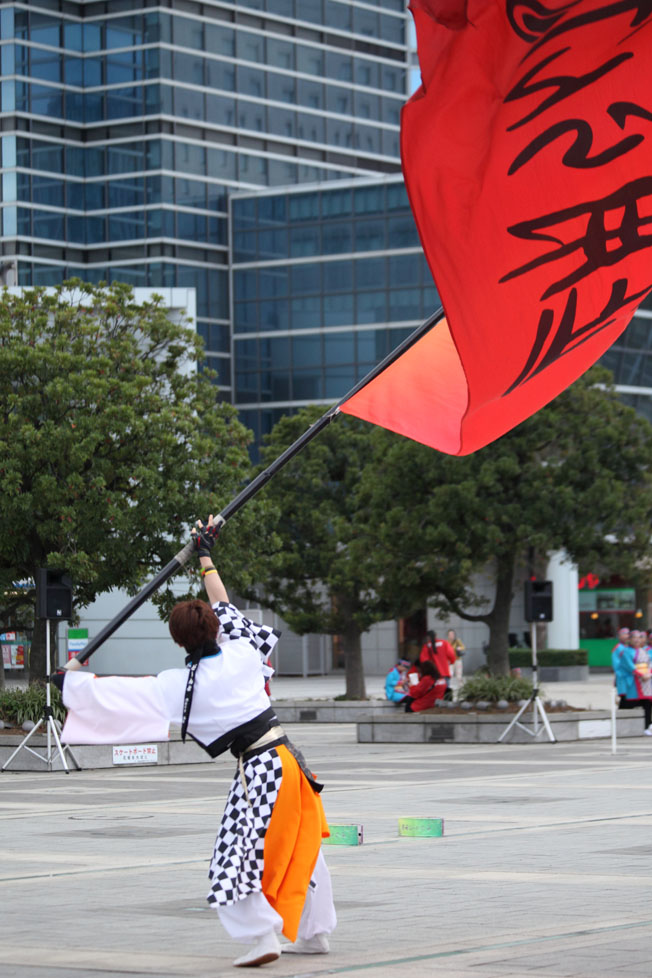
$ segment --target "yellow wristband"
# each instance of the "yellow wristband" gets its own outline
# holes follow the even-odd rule
[[[214,568],[202,572],[202,576],[204,577],[209,575],[213,573],[217,574],[217,570]]]

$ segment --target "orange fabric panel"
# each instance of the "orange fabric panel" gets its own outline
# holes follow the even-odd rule
[[[330,835],[320,796],[313,791],[294,758],[284,744],[276,748],[282,763],[282,780],[265,838],[262,890],[269,903],[284,920],[283,934],[293,942],[296,938],[300,919],[310,879],[318,856],[322,838]]]
[[[468,389],[465,375],[446,320],[442,318],[435,326],[369,383],[340,406],[341,411],[374,423],[450,454],[458,454],[461,446],[461,427],[468,400]]]

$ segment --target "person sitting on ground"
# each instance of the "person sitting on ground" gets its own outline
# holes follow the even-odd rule
[[[389,672],[386,677],[385,684],[385,690],[386,698],[392,702],[398,705],[405,701],[407,694],[407,673],[411,664],[409,660],[401,658]]]
[[[652,737],[652,676],[650,672],[650,656],[645,650],[646,636],[644,632],[632,631],[629,637],[630,645],[623,644],[622,628],[619,633],[622,642],[617,645],[612,654],[617,692],[620,697],[620,708],[631,709],[640,706],[644,709],[644,734]]]
[[[409,695],[405,700],[405,712],[419,712],[434,706],[436,701],[444,698],[447,687],[446,680],[439,673],[435,665],[431,661],[419,662],[417,666],[420,678],[418,684],[410,686]]]

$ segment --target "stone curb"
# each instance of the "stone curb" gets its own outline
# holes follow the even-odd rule
[[[113,745],[75,745],[69,748],[83,770],[111,768],[121,768],[153,766],[163,766],[179,764],[212,763],[206,752],[192,741],[182,744],[179,733],[175,732],[168,741],[156,742],[157,760],[152,764],[147,763],[115,764],[113,760]],[[21,749],[4,773],[24,771],[42,771],[47,773],[47,740],[45,735],[37,734],[29,742],[25,748]],[[14,735],[4,735],[0,734],[0,769],[5,764],[22,739]],[[64,770],[56,745],[53,742],[52,765],[51,770],[60,772]],[[66,749],[65,756],[70,772],[77,770]],[[41,761],[27,749],[31,748],[45,760]]]
[[[422,716],[370,717],[357,723],[357,743],[496,743],[513,718],[513,713],[481,715],[474,714],[453,714],[449,717],[437,715]],[[546,713],[553,735],[557,741],[575,741],[610,738],[613,732],[610,711],[568,711],[561,713]],[[625,716],[616,716],[617,738],[641,737],[643,730],[643,710],[632,710]],[[515,725],[502,742],[519,744],[538,743],[551,743],[539,718],[539,735],[535,737]],[[533,731],[533,712],[529,709],[518,722]]]

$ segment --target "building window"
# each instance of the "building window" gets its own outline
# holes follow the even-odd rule
[[[321,327],[321,297],[317,295],[315,296],[304,296],[292,298],[290,302],[290,328],[297,330],[302,329],[313,329]]]
[[[291,274],[291,284],[290,293],[294,295],[298,294],[321,293],[321,264],[298,264],[291,266],[290,270]]]
[[[362,292],[357,295],[356,300],[356,324],[387,322],[387,296],[385,291],[375,291],[371,292]]]
[[[342,293],[330,294],[326,293],[324,296],[324,326],[335,326],[352,324],[354,320],[354,298],[352,293]]]

